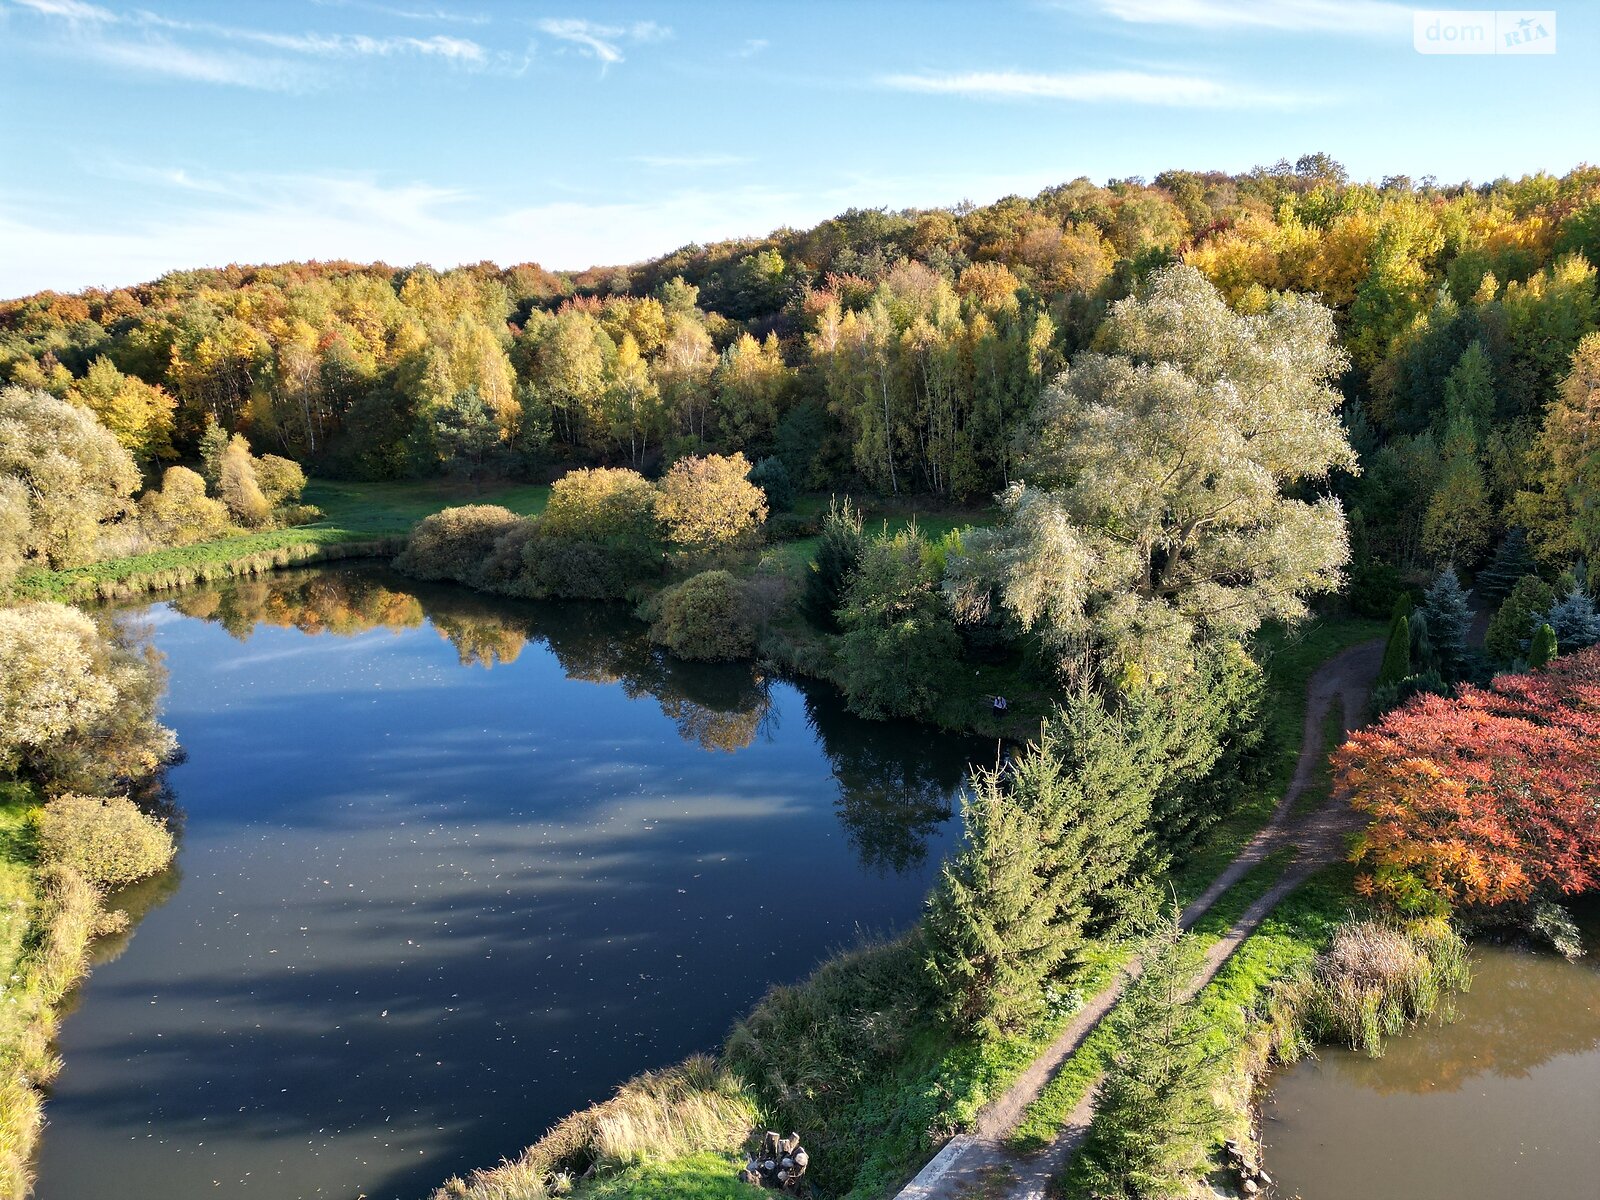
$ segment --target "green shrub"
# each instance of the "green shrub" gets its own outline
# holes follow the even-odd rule
[[[785,513],[793,507],[796,497],[796,491],[789,472],[783,460],[775,456],[770,456],[760,460],[751,468],[747,477],[750,482],[760,488],[765,495],[770,513]]]
[[[658,568],[653,555],[626,544],[587,541],[548,535],[540,527],[522,545],[522,570],[508,590],[513,594],[533,598],[557,598],[603,600],[623,600]]]
[[[785,512],[770,516],[765,526],[768,539],[773,542],[793,541],[816,536],[820,527],[819,519],[791,512]]]
[[[67,794],[45,805],[38,819],[39,854],[44,862],[71,868],[102,890],[120,887],[159,872],[169,865],[175,852],[172,838],[163,822],[142,812],[131,800],[118,797],[104,798]]]
[[[1485,639],[1485,645],[1492,659],[1499,664],[1510,664],[1525,658],[1527,645],[1542,615],[1551,607],[1555,600],[1554,590],[1537,575],[1529,574],[1517,581],[1489,624]]]
[[[700,660],[728,660],[746,657],[754,650],[755,632],[750,622],[742,582],[727,571],[711,570],[700,573],[665,591],[659,599],[658,614],[650,630],[649,637],[679,657]]]
[[[1380,619],[1390,616],[1399,598],[1409,596],[1409,591],[1400,572],[1391,564],[1367,558],[1351,567],[1349,574],[1348,598],[1351,609],[1359,615]]]
[[[845,591],[859,564],[865,548],[861,516],[847,495],[841,504],[836,498],[830,500],[829,510],[821,524],[821,539],[815,559],[810,563],[802,605],[806,615],[818,627],[831,631],[838,630],[836,612],[842,602]]]
[[[476,580],[500,538],[524,523],[524,519],[506,508],[490,505],[472,505],[445,509],[425,518],[414,527],[401,554],[394,561],[394,567],[404,573],[423,580],[449,580],[470,584]]]
[[[634,470],[600,468],[572,470],[553,484],[548,503],[538,522],[544,534],[579,541],[613,544],[644,549],[655,547],[658,540],[655,513],[656,493],[652,485]]]

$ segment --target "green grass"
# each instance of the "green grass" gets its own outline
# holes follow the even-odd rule
[[[572,1192],[573,1200],[623,1200],[635,1197],[671,1197],[675,1200],[748,1200],[763,1193],[737,1180],[736,1175],[743,1163],[713,1152],[706,1152],[667,1162],[641,1165],[579,1185]]]
[[[24,574],[15,585],[18,596],[35,599],[79,599],[134,585],[137,581],[162,577],[198,578],[230,564],[304,548],[324,551],[337,546],[381,542],[403,536],[420,519],[443,508],[470,503],[496,503],[528,516],[541,512],[548,498],[548,487],[522,484],[487,485],[480,489],[443,481],[391,482],[370,483],[314,480],[307,487],[304,501],[323,509],[323,519],[308,525],[236,535],[57,571],[35,571]]]
[[[1322,755],[1311,781],[1296,800],[1292,808],[1292,816],[1298,818],[1316,811],[1328,800],[1332,789],[1332,775],[1331,756],[1345,740],[1344,716],[1341,704],[1331,704],[1324,718],[1321,734]]]
[[[0,781],[0,981],[8,981],[15,977],[28,932],[30,911],[35,895],[33,871],[35,857],[30,817],[38,804],[38,798],[27,785]],[[8,1052],[17,1042],[23,1005],[0,1002],[0,1064],[8,1060]]]

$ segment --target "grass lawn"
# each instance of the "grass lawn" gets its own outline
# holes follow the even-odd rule
[[[16,591],[25,598],[73,598],[94,591],[95,587],[162,573],[193,571],[291,547],[323,547],[401,537],[420,519],[445,507],[472,503],[498,504],[528,516],[543,511],[550,488],[540,485],[492,483],[478,488],[448,481],[384,482],[374,483],[314,480],[307,485],[304,500],[324,510],[324,519],[304,526],[248,533],[101,562],[61,571],[32,571],[19,578]]]
[[[739,1182],[735,1175],[744,1164],[717,1152],[703,1152],[667,1162],[643,1164],[577,1186],[571,1194],[575,1200],[619,1200],[636,1197],[671,1197],[675,1200],[748,1200],[763,1193],[749,1185]]]

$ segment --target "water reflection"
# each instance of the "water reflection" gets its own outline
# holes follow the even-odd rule
[[[1474,979],[1453,1024],[1434,1023],[1388,1042],[1385,1056],[1377,1060],[1335,1049],[1276,1076],[1263,1109],[1267,1164],[1286,1194],[1316,1200],[1361,1196],[1373,1200],[1497,1200],[1508,1195],[1592,1196],[1600,1169],[1600,968],[1592,957],[1600,947],[1600,914],[1591,907],[1584,921],[1591,956],[1576,963],[1519,948],[1479,944],[1474,951]]]
[[[172,676],[166,715],[190,751],[170,780],[187,819],[177,874],[150,884],[148,916],[91,977],[62,1036],[66,1066],[55,1091],[39,1169],[41,1200],[103,1196],[189,1200],[204,1195],[417,1197],[445,1176],[513,1153],[563,1113],[600,1097],[625,1076],[713,1045],[770,982],[795,979],[859,928],[894,929],[914,919],[951,831],[940,820],[973,746],[926,729],[855,722],[824,689],[803,690],[745,667],[677,664],[655,652],[627,616],[606,608],[502,603],[453,589],[417,587],[378,570],[309,571],[187,593],[148,612]]]

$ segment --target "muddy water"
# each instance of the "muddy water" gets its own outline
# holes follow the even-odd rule
[[[1472,991],[1458,1000],[1455,1023],[1433,1023],[1390,1042],[1383,1058],[1374,1060],[1346,1051],[1330,1050],[1275,1077],[1263,1108],[1265,1160],[1282,1196],[1316,1200],[1504,1200],[1511,1197],[1587,1200],[1600,1199],[1600,909],[1590,908],[1583,919],[1589,955],[1576,963],[1516,948],[1476,945]]]

